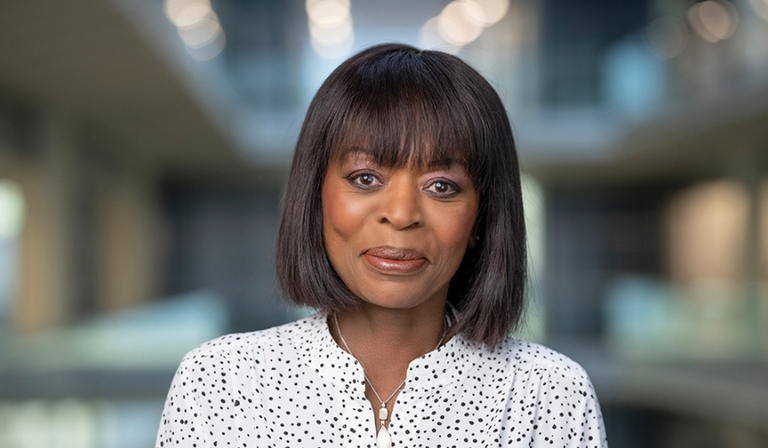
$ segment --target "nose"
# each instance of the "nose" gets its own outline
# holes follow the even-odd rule
[[[423,217],[420,204],[420,197],[419,190],[414,181],[407,176],[393,176],[390,180],[386,188],[380,213],[380,222],[390,224],[394,229],[399,230],[421,226],[423,222]]]

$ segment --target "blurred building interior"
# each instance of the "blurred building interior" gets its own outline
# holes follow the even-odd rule
[[[352,53],[379,42],[398,41],[457,54],[484,74],[498,90],[510,113],[523,166],[532,274],[527,318],[520,337],[546,343],[579,361],[589,371],[601,400],[611,447],[768,448],[768,12],[768,0],[625,0],[620,2],[552,0],[6,0],[0,3],[0,447],[152,447],[164,397],[182,354],[202,342],[227,332],[258,330],[311,313],[282,304],[274,282],[273,242],[281,194],[298,130],[311,97],[330,71]]]

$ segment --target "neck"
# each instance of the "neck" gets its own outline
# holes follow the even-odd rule
[[[379,370],[391,370],[395,367],[405,373],[409,362],[435,349],[446,328],[443,302],[429,309],[409,310],[401,310],[370,306],[362,306],[352,311],[336,314],[340,329],[352,353],[356,357],[372,380]],[[331,332],[339,345],[344,348],[340,335],[335,331]],[[335,325],[330,325],[331,330],[335,330]]]

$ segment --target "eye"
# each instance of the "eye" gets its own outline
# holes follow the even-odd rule
[[[459,188],[453,183],[445,180],[436,180],[427,186],[426,190],[438,196],[445,197],[449,197],[454,195],[459,192]]]
[[[356,173],[352,175],[348,178],[351,183],[355,186],[362,189],[367,189],[374,188],[381,184],[379,180],[374,174],[366,172],[361,173]]]

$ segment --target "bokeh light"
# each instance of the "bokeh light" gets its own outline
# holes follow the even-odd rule
[[[208,4],[195,2],[190,4],[181,11],[176,17],[174,22],[177,27],[193,27],[206,19],[214,13]]]
[[[743,254],[747,243],[746,239],[749,214],[749,194],[739,183],[728,180],[718,180],[695,185],[682,191],[671,200],[668,213],[669,225],[669,258],[671,276],[683,284],[689,284],[706,279],[714,279],[735,281],[739,279],[743,270]]]
[[[510,5],[508,0],[455,0],[445,6],[439,15],[428,20],[421,28],[419,34],[419,45],[424,48],[436,48],[449,53],[455,54],[464,46],[476,40],[483,32],[485,28],[493,25],[506,15]]]
[[[209,0],[166,0],[164,6],[165,13],[168,19],[176,26],[191,26],[200,21],[213,11]]]
[[[187,46],[193,48],[200,48],[207,45],[216,39],[216,37],[222,33],[222,30],[217,20],[210,18],[206,18],[192,26],[188,27],[179,27],[178,30],[179,35]]]
[[[179,35],[184,43],[188,53],[195,59],[199,61],[210,60],[221,52],[225,48],[226,38],[218,17],[212,8],[209,0],[165,0],[164,10],[167,17],[176,27]]]
[[[421,28],[419,34],[419,47],[427,49],[437,49],[452,54],[456,54],[462,47],[447,42],[441,35],[438,29],[438,21],[437,17],[433,17],[426,22]]]
[[[476,3],[468,1],[454,1],[447,5],[442,11],[437,18],[437,29],[443,39],[448,42],[454,45],[461,46],[468,44],[478,38],[482,32],[485,19],[483,11]]]
[[[342,0],[309,0],[306,5],[307,13],[311,22],[321,26],[334,26],[347,21],[350,17],[350,2]]]
[[[471,0],[471,2],[476,4],[483,11],[485,26],[489,26],[495,24],[505,16],[509,8],[509,0]]]
[[[226,45],[226,37],[224,33],[220,32],[211,40],[204,45],[199,47],[195,47],[187,46],[186,49],[189,54],[196,60],[201,61],[206,61],[211,59],[221,53]]]
[[[714,43],[727,39],[733,35],[738,27],[739,19],[738,13],[736,9],[731,3],[724,1],[719,1],[710,0],[693,5],[688,12],[688,17],[691,25],[698,35],[705,40],[709,42]]]
[[[749,0],[749,4],[757,15],[764,20],[768,22],[768,0]]]
[[[332,26],[324,26],[315,22],[310,22],[310,33],[313,40],[321,45],[330,46],[338,45],[349,39],[353,33],[353,28],[350,21],[344,21]]]
[[[9,238],[15,238],[20,232],[24,222],[25,210],[25,204],[21,189],[16,183],[6,180],[0,182],[0,239]]]
[[[345,56],[351,51],[354,43],[354,31],[349,0],[307,0],[305,4],[308,20],[312,48],[320,56],[327,59],[337,59]]]

